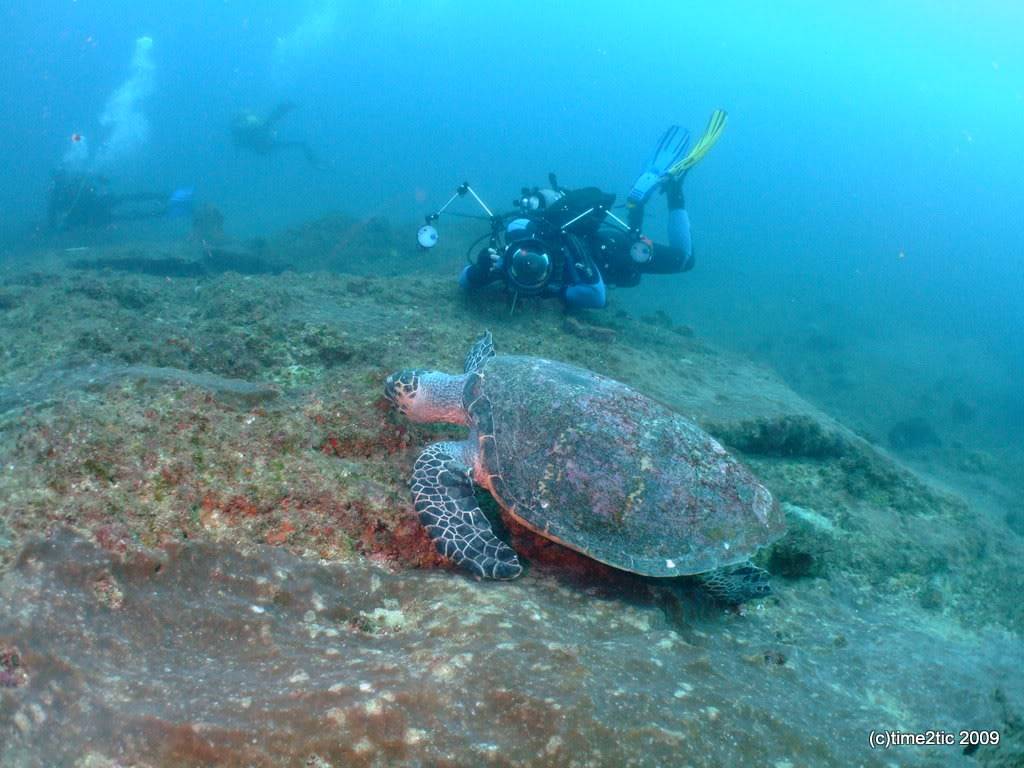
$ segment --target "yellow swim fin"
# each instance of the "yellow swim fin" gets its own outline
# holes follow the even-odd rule
[[[727,111],[717,108],[711,115],[706,130],[687,155],[671,166],[667,172],[667,176],[680,177],[705,157],[718,140],[724,130],[728,118]]]

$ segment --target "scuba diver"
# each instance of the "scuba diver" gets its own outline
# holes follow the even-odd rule
[[[492,225],[489,244],[474,255],[472,251],[489,235],[485,235],[470,247],[469,262],[458,278],[464,290],[473,290],[502,279],[515,299],[520,295],[559,296],[568,308],[602,308],[606,305],[606,285],[629,287],[637,285],[643,274],[666,274],[689,271],[694,264],[689,218],[684,203],[683,182],[690,169],[706,156],[723,132],[728,115],[722,110],[713,112],[706,131],[688,153],[689,133],[674,125],[664,132],[647,167],[634,183],[628,195],[626,222],[612,212],[615,196],[592,187],[571,190],[560,187],[554,174],[549,175],[549,188],[523,190],[515,211],[495,216],[469,186],[464,183],[438,212],[430,215],[417,236],[421,247],[430,248],[438,241],[433,223],[457,197],[470,193],[487,214]],[[645,206],[656,190],[665,195],[668,207],[667,244],[654,243],[642,233]]]
[[[300,150],[309,164],[321,170],[324,165],[305,141],[282,140],[277,138],[276,124],[297,106],[290,102],[284,102],[275,107],[268,115],[262,116],[247,110],[235,116],[231,125],[231,132],[234,145],[239,148],[247,149],[259,155],[265,156],[284,150],[295,148]]]
[[[68,231],[80,229],[103,229],[119,222],[137,221],[160,218],[190,210],[193,192],[191,188],[179,189],[172,194],[143,192],[122,194],[114,194],[109,187],[109,179],[97,173],[70,170],[62,167],[53,172],[48,202],[48,225],[52,231]]]

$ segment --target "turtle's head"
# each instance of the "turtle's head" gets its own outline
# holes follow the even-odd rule
[[[427,372],[419,369],[407,369],[393,373],[388,376],[385,382],[385,396],[402,414],[411,418],[415,408],[415,402],[420,386],[420,376]]]
[[[389,375],[385,382],[384,395],[405,416],[415,422],[440,422],[464,424],[468,421],[462,405],[463,376],[450,376],[441,372],[417,369],[405,369]]]

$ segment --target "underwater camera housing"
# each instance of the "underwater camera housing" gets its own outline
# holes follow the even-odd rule
[[[523,188],[520,197],[512,202],[517,210],[495,215],[467,182],[462,183],[440,209],[426,216],[424,225],[417,230],[417,243],[422,250],[432,249],[440,239],[435,223],[458,198],[470,195],[484,212],[491,225],[490,231],[477,239],[467,250],[467,260],[480,264],[490,261],[500,270],[507,286],[516,295],[536,295],[554,292],[563,278],[565,260],[585,261],[586,240],[597,233],[598,228],[607,221],[613,222],[631,235],[634,244],[645,241],[640,232],[631,228],[611,211],[616,196],[592,187],[569,191],[558,187],[554,174],[549,174],[550,188]],[[484,239],[489,243],[474,254]]]
[[[543,292],[552,281],[555,274],[560,272],[563,256],[558,246],[535,237],[525,237],[508,243],[505,247],[501,261],[506,283],[512,291],[526,295],[535,295]]]

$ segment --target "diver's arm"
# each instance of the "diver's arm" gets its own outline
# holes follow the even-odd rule
[[[496,281],[500,276],[500,270],[487,270],[475,264],[467,264],[460,273],[459,278],[459,285],[465,291],[470,291],[480,288]]]
[[[478,254],[476,262],[468,264],[462,270],[459,277],[459,285],[463,290],[468,291],[482,287],[497,280],[501,276],[500,258],[494,249],[486,248]]]
[[[481,287],[492,281],[489,274],[480,270],[475,264],[467,264],[462,270],[459,276],[459,285],[463,290],[468,291]]]

